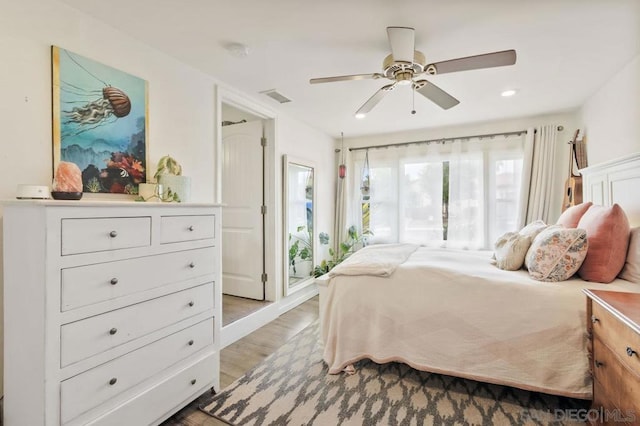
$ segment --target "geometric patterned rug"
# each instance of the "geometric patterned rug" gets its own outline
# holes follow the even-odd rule
[[[415,370],[402,363],[390,363],[382,365],[366,360],[355,363],[356,374],[329,375],[327,367],[323,360],[319,336],[319,322],[315,321],[265,360],[200,406],[201,410],[231,425],[455,425],[564,425],[585,423],[570,421],[572,412],[589,408],[589,401],[550,395]]]

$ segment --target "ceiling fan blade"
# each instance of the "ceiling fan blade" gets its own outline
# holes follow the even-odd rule
[[[414,82],[414,90],[415,90],[445,110],[449,109],[459,104],[458,100],[437,86],[426,80],[421,80]]]
[[[439,62],[427,65],[424,69],[431,75],[471,70],[512,65],[516,63],[516,50],[506,50],[504,51],[496,52],[472,56]]]
[[[330,82],[343,81],[354,80],[377,79],[385,76],[379,73],[374,73],[372,74],[365,74],[349,75],[339,76],[320,78],[314,78],[310,79],[310,84],[325,83]]]
[[[391,83],[393,84],[386,85],[381,88],[362,105],[356,112],[356,116],[364,116],[374,108],[382,99],[386,94],[394,89],[397,83]]]
[[[413,63],[414,59],[415,41],[415,29],[408,27],[387,27],[387,33],[392,54],[394,60],[406,62]]]

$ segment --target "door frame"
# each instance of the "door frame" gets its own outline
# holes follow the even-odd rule
[[[265,258],[265,271],[267,278],[265,285],[265,301],[277,301],[277,271],[276,219],[278,212],[276,205],[276,140],[277,118],[276,112],[233,90],[225,87],[217,86],[215,92],[215,123],[214,162],[215,166],[214,181],[214,199],[216,203],[222,203],[222,103],[227,104],[239,109],[250,113],[261,118],[264,126],[264,135],[267,141],[264,153],[265,164],[264,177],[264,203],[266,207],[264,236]]]

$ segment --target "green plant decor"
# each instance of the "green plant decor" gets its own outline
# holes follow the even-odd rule
[[[304,236],[305,237],[295,236],[289,233],[289,264],[292,269],[294,274],[297,273],[296,261],[311,261],[313,253],[311,244],[312,238],[311,232],[307,231]],[[306,230],[306,226],[300,226],[295,230],[298,234]],[[295,241],[291,242],[295,239]]]
[[[169,175],[182,176],[182,167],[179,162],[169,155],[162,156],[157,164],[156,171],[154,175],[154,179],[156,183],[159,183],[160,176],[165,175]],[[161,201],[166,202],[180,202],[181,200],[177,192],[171,190],[171,188],[167,188],[167,192],[162,195]],[[145,201],[141,196],[135,201]]]
[[[313,272],[314,277],[318,277],[327,273],[348,257],[355,251],[358,244],[363,243],[368,236],[373,235],[370,231],[366,231],[361,234],[359,234],[355,226],[351,226],[348,230],[347,238],[339,245],[337,253],[333,248],[329,247],[329,254],[332,258],[328,260],[323,260],[320,264],[315,266]],[[323,232],[319,234],[319,241],[321,245],[329,245],[329,235]]]

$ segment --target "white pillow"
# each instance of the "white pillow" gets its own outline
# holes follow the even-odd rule
[[[542,220],[538,219],[538,220],[532,222],[528,224],[523,228],[519,232],[520,235],[531,237],[530,238],[532,242],[538,234],[549,226]]]
[[[553,225],[546,225],[542,228],[537,230],[534,234],[534,237],[532,237],[532,246],[535,241],[538,235],[543,232],[548,230],[551,229],[551,230],[564,229],[562,225],[559,225],[555,224]],[[529,265],[528,261],[529,257],[527,252],[527,254],[525,257],[524,263],[524,267],[529,270]]]
[[[526,255],[526,260],[530,276],[534,279],[541,281],[563,281],[568,279],[577,272],[586,257],[588,246],[587,235],[585,229],[567,228],[550,226],[536,237]]]
[[[504,270],[509,270],[511,271],[520,269],[523,264],[525,256],[531,244],[531,238],[515,232],[508,232],[496,240],[494,254],[497,267]]]
[[[625,264],[619,275],[619,277],[628,281],[636,283],[640,283],[640,227],[636,227],[631,229],[630,233],[628,250]]]

